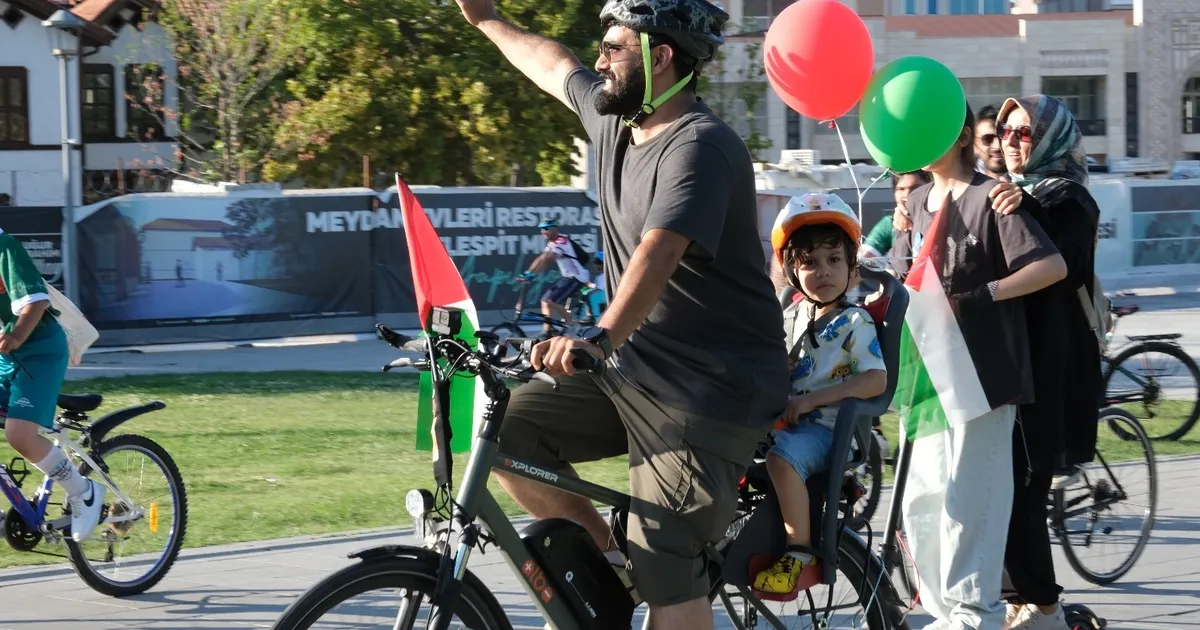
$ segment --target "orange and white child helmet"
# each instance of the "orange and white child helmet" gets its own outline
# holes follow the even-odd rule
[[[791,199],[778,215],[771,232],[771,243],[776,260],[782,265],[784,264],[783,249],[795,230],[803,226],[824,223],[831,223],[839,226],[845,231],[856,246],[860,243],[862,235],[861,224],[856,213],[837,195],[832,193],[808,193]]]

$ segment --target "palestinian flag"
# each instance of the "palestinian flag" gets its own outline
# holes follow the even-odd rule
[[[465,316],[458,338],[473,349],[479,345],[474,333],[480,328],[477,313],[461,275],[414,194],[397,173],[396,182],[407,243],[419,318],[424,334],[430,334],[429,321],[433,307],[450,307],[463,310]],[[451,449],[455,454],[468,451],[481,420],[488,398],[475,378],[454,378],[450,380],[449,406],[452,434]],[[434,388],[431,372],[421,372],[420,377],[416,446],[418,450],[430,451],[434,448],[433,413]],[[449,367],[443,359],[441,365],[444,370]]]
[[[986,294],[986,280],[980,280],[981,268],[987,265],[988,248],[967,229],[956,203],[949,203],[935,214],[905,282],[910,298],[901,337],[899,371],[895,400],[907,440],[913,441],[977,419],[1013,399],[1022,379],[1009,349],[1009,330],[1002,307]],[[985,233],[987,227],[979,226],[974,232]],[[992,217],[981,217],[985,226]]]

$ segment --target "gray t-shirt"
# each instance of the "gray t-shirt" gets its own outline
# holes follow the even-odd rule
[[[774,295],[758,231],[756,192],[751,157],[742,139],[704,104],[698,101],[665,131],[639,146],[631,143],[631,130],[616,116],[599,116],[594,107],[594,94],[604,86],[601,78],[582,67],[565,78],[565,92],[595,148],[597,157],[599,200],[609,295],[613,297],[632,256],[645,233],[660,228],[684,235],[693,241],[649,316],[615,355],[620,370],[630,381],[665,405],[700,415],[741,424],[766,425],[775,420],[786,404],[789,383],[781,308]]]

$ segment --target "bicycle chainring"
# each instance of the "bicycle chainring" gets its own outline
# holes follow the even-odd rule
[[[32,551],[42,540],[41,532],[29,529],[16,508],[10,508],[5,515],[3,531],[6,542],[15,550],[21,552]]]

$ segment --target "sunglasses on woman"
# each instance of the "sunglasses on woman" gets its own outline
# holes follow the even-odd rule
[[[1017,132],[1020,142],[1031,142],[1033,130],[1030,126],[1026,125],[1015,126],[1005,125],[1001,125],[999,129],[1001,137],[1004,142],[1008,142],[1013,134]]]

